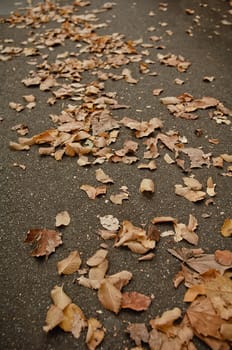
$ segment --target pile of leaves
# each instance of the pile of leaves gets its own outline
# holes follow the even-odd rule
[[[6,21],[12,27],[33,29],[33,35],[20,46],[0,45],[0,60],[6,62],[19,56],[30,58],[35,68],[21,82],[27,87],[48,93],[47,103],[50,107],[63,101],[68,101],[59,114],[49,114],[50,119],[54,126],[28,138],[29,127],[20,123],[11,128],[19,135],[18,141],[10,141],[10,149],[20,151],[29,151],[32,146],[37,145],[40,156],[50,156],[60,162],[65,156],[76,158],[78,166],[91,168],[95,165],[123,163],[129,165],[136,163],[138,169],[147,169],[152,172],[157,169],[156,159],[166,150],[163,160],[169,165],[173,165],[185,173],[183,184],[176,184],[173,193],[189,201],[211,203],[216,195],[216,185],[210,176],[203,185],[191,171],[202,167],[222,169],[221,176],[232,177],[232,155],[227,153],[213,154],[198,147],[189,146],[186,137],[173,130],[165,130],[165,123],[157,115],[140,120],[126,116],[122,118],[115,116],[115,111],[122,109],[128,111],[130,106],[119,103],[117,93],[104,90],[108,80],[116,81],[121,80],[133,86],[140,82],[137,74],[155,76],[153,65],[157,63],[176,69],[181,74],[190,69],[191,63],[182,56],[171,53],[157,55],[157,61],[148,58],[149,54],[148,48],[164,48],[153,46],[162,38],[151,35],[149,45],[140,40],[127,40],[121,33],[98,35],[98,29],[107,27],[107,23],[100,23],[97,15],[111,10],[116,3],[106,2],[98,9],[91,9],[83,13],[82,9],[90,5],[90,1],[74,1],[72,5],[63,6],[47,1],[29,9],[25,14],[14,13]],[[205,254],[200,248],[192,249],[177,248],[168,251],[181,261],[181,270],[173,279],[175,289],[183,282],[187,288],[183,301],[189,303],[185,313],[176,307],[150,319],[149,327],[143,323],[130,324],[127,328],[130,338],[135,342],[137,350],[142,349],[142,343],[147,343],[150,349],[194,349],[193,336],[197,336],[213,349],[229,349],[232,338],[232,284],[231,280],[232,254],[227,250],[218,250],[212,254]],[[72,251],[69,256],[58,263],[57,268],[58,275],[79,273],[80,277],[75,280],[77,284],[93,290],[102,306],[117,315],[121,309],[130,309],[138,312],[148,310],[153,298],[134,290],[125,292],[123,288],[134,278],[132,272],[124,270],[108,276],[109,263],[107,246],[103,245],[86,262],[88,269],[81,269],[82,261],[77,250]],[[103,240],[114,240],[115,249],[123,247],[139,255],[138,261],[152,260],[158,241],[171,235],[175,243],[184,240],[192,245],[198,245],[199,238],[196,232],[198,225],[197,218],[190,214],[188,223],[184,224],[176,218],[165,216],[152,218],[147,229],[136,226],[128,220],[120,221],[110,215],[99,218],[102,226],[98,233]],[[104,340],[105,328],[96,318],[86,318],[80,306],[75,304],[60,286],[55,286],[51,292],[52,304],[48,310],[44,329],[46,333],[58,326],[78,339],[82,331],[87,329],[86,344],[89,349],[94,349]],[[230,126],[232,113],[219,99],[208,96],[193,97],[188,91],[178,96],[167,96],[160,99],[161,104],[165,105],[172,116],[191,121],[200,117],[195,112],[204,109],[209,121]],[[62,236],[59,231],[51,229],[30,229],[24,243],[36,244],[30,255],[37,257],[48,256],[62,243]],[[98,201],[102,196],[106,197],[108,189],[115,180],[100,168],[95,171],[96,179],[102,185],[82,184],[79,189],[85,192],[88,199]],[[36,108],[37,102],[33,94],[23,95],[23,102],[9,101],[9,107],[18,113]],[[110,195],[109,200],[116,205],[122,205],[131,195],[127,187],[123,185],[117,193]],[[140,184],[139,190],[143,195],[156,193],[156,183],[150,178],[144,178]],[[56,227],[68,226],[71,218],[66,210],[56,216]],[[232,218],[227,218],[221,228],[221,234],[225,237],[232,236]],[[54,51],[69,41],[76,46],[75,51],[58,53],[54,60]],[[53,21],[58,27],[41,31],[43,25]],[[172,225],[170,230],[162,232],[157,227],[163,223]],[[155,96],[162,94],[164,89],[156,88],[149,92]],[[121,134],[130,135],[119,148]],[[161,3],[158,10],[166,12],[168,4]],[[210,138],[208,143],[217,145],[219,140]],[[52,58],[47,53],[47,48],[53,52]],[[183,84],[181,80],[176,79],[175,84]],[[196,135],[201,136],[201,130],[196,130]]]

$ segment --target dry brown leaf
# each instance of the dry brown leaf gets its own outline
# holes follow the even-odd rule
[[[112,216],[113,215],[105,215],[107,216],[100,217],[100,221],[102,226],[106,229],[110,231],[116,232],[119,228],[120,226],[119,222],[117,218]]]
[[[232,236],[232,219],[228,218],[226,219],[225,219],[223,224],[221,228],[221,232],[222,236],[227,237],[228,237]]]
[[[216,262],[217,262],[222,265],[227,266],[231,266],[232,264],[232,252],[228,250],[216,250],[214,254]]]
[[[71,220],[70,217],[69,213],[67,211],[63,211],[59,213],[56,216],[56,221],[55,226],[58,227],[63,225],[64,226],[68,226]]]
[[[10,149],[18,151],[27,150],[31,149],[30,148],[30,146],[29,145],[25,145],[10,141],[9,145]]]
[[[148,169],[153,170],[157,169],[156,163],[155,160],[151,160],[150,162],[146,164],[147,163],[141,163],[138,165],[138,169]]]
[[[105,332],[104,331],[102,324],[96,319],[94,318],[90,318],[88,321],[88,329],[86,337],[86,344],[89,350],[95,350],[99,344],[103,341]]]
[[[150,320],[150,322],[149,322],[152,327],[152,328],[166,332],[165,331],[165,330],[174,324],[172,323],[181,317],[181,310],[178,308],[176,307],[171,310],[166,311],[160,316],[162,317],[157,317],[154,319]]]
[[[67,258],[66,258],[62,260],[57,263],[57,267],[58,273],[59,275],[64,274],[66,275],[71,274],[75,272],[80,268],[81,264],[81,259],[79,254],[78,251],[72,251]]]
[[[22,111],[22,109],[23,111],[25,107],[21,104],[20,103],[10,102],[9,105],[10,108],[17,111],[18,112]]]
[[[129,196],[129,193],[126,191],[121,191],[120,193],[116,194],[112,194],[110,197],[111,202],[115,204],[120,205],[122,204],[123,200],[127,200]]]
[[[172,217],[168,216],[162,216],[160,217],[156,217],[151,220],[152,223],[155,224],[160,223],[164,223],[168,222],[177,223],[178,221],[178,220]]]
[[[221,154],[220,157],[225,161],[231,163],[232,161],[232,155],[228,154]]]
[[[87,263],[87,265],[92,267],[97,266],[102,263],[105,259],[108,253],[109,252],[105,249],[101,249],[97,250],[95,254],[88,259],[86,263]]]
[[[113,179],[111,178],[106,174],[105,173],[100,167],[99,169],[97,169],[95,173],[96,173],[96,177],[97,181],[104,183],[114,183]]]
[[[204,254],[199,256],[190,258],[185,261],[187,265],[193,269],[194,270],[201,274],[206,272],[211,269],[217,270],[218,271],[222,274],[224,274],[224,273],[227,269],[232,268],[232,265],[230,265],[226,266],[222,265],[215,260],[215,258],[214,254]]]
[[[102,237],[101,238],[105,240],[112,239],[116,238],[117,234],[117,231],[103,230],[98,230],[98,234]]]
[[[142,342],[147,343],[149,339],[149,333],[145,324],[143,323],[132,323],[127,327],[127,331],[130,335],[130,338],[134,341],[137,346],[141,346]]]
[[[183,187],[182,185],[178,184],[176,185],[175,186],[175,193],[178,195],[183,197],[192,202],[196,202],[204,199],[206,195],[207,194],[203,191],[200,191],[192,190],[188,187]]]
[[[142,256],[138,258],[138,261],[149,261],[153,259],[155,255],[154,253],[149,253],[147,254]]]
[[[138,80],[134,79],[131,74],[131,70],[127,68],[124,68],[122,72],[123,77],[124,77],[127,82],[133,84],[137,84],[138,82]]]
[[[140,188],[139,189],[141,193],[145,192],[149,192],[154,193],[155,189],[155,185],[153,180],[148,178],[144,178],[141,182],[140,184]]]
[[[184,184],[191,189],[195,191],[198,191],[202,189],[202,184],[196,179],[192,177],[184,177],[183,180]]]
[[[68,295],[63,291],[63,287],[55,286],[51,291],[51,298],[55,306],[57,306],[60,310],[64,310],[72,301]]]
[[[133,276],[131,272],[124,270],[112,275],[108,276],[107,279],[110,283],[114,285],[117,289],[121,291],[122,288],[129,283],[129,282],[132,278],[132,276]]]
[[[136,311],[140,311],[147,310],[151,303],[151,298],[145,295],[134,291],[135,292],[124,292],[122,295],[121,309],[122,308],[126,308],[131,309]]]
[[[81,190],[85,191],[89,198],[95,200],[97,196],[101,195],[106,194],[107,189],[105,185],[94,187],[90,185],[85,184],[80,187]]]
[[[45,332],[48,332],[57,326],[63,321],[64,317],[63,311],[58,307],[54,305],[51,305],[47,312],[46,319],[45,321],[46,325],[42,327]]]
[[[159,96],[164,90],[161,88],[156,88],[158,89],[154,89],[152,92],[154,96]]]
[[[210,165],[210,159],[211,153],[205,154],[202,150],[197,148],[193,148],[189,147],[190,148],[182,148],[181,151],[189,156],[191,164],[190,167],[193,168],[200,168],[204,165],[206,165],[208,168]]]
[[[51,253],[55,251],[55,248],[62,244],[61,233],[58,232],[58,231],[46,229],[30,229],[27,233],[27,235],[24,241],[24,243],[35,244],[35,248],[31,251],[31,256],[35,256],[37,257],[46,255],[47,258]]]
[[[87,325],[86,319],[82,311],[76,304],[72,303],[71,302],[63,311],[63,319],[61,323],[59,323],[59,327],[66,332],[71,332],[77,340],[80,336],[82,329],[84,329]]]
[[[101,303],[106,309],[111,311],[115,313],[116,315],[120,311],[122,298],[122,295],[119,289],[117,288],[111,283],[107,280],[103,280],[98,291],[98,298]]]
[[[89,271],[89,279],[93,281],[96,281],[96,286],[98,281],[98,284],[99,282],[98,289],[102,280],[103,280],[108,269],[109,264],[107,259],[105,258],[100,264],[94,267],[92,267]]]

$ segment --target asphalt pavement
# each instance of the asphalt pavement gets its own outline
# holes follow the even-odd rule
[[[186,308],[183,298],[186,288],[182,285],[176,289],[173,285],[173,278],[180,269],[180,262],[168,253],[167,248],[192,247],[188,242],[174,242],[172,235],[161,238],[154,250],[155,257],[151,260],[138,262],[138,255],[125,248],[114,248],[112,240],[107,240],[109,265],[108,275],[127,269],[134,275],[125,290],[138,292],[154,297],[148,310],[141,312],[121,310],[118,315],[104,309],[98,300],[96,291],[78,285],[74,281],[79,275],[58,276],[56,264],[74,250],[79,250],[83,263],[82,269],[87,268],[86,261],[104,242],[96,232],[102,228],[99,218],[111,214],[122,223],[125,219],[140,227],[147,227],[152,218],[159,216],[171,216],[186,224],[191,213],[198,219],[198,246],[208,253],[213,253],[218,249],[232,250],[231,238],[225,238],[219,233],[224,220],[232,217],[231,171],[227,168],[232,164],[224,162],[224,167],[208,166],[184,170],[175,164],[169,164],[165,156],[166,152],[173,158],[174,154],[163,145],[160,149],[160,156],[156,158],[157,170],[137,169],[138,163],[142,162],[145,138],[136,139],[132,129],[123,128],[113,149],[120,149],[126,139],[137,141],[141,147],[137,154],[139,161],[132,164],[108,162],[82,167],[77,164],[77,157],[64,156],[60,162],[51,157],[38,155],[38,145],[33,145],[30,150],[16,151],[9,147],[10,141],[17,142],[19,136],[17,129],[29,128],[26,137],[31,137],[55,126],[50,115],[58,115],[69,105],[80,105],[80,101],[67,96],[52,104],[47,103],[48,98],[54,97],[50,91],[41,91],[38,87],[27,87],[22,82],[36,66],[48,57],[52,62],[58,53],[65,59],[65,52],[75,52],[80,49],[75,42],[68,38],[60,45],[42,47],[37,33],[45,33],[47,29],[62,26],[62,21],[45,22],[39,27],[15,25],[4,20],[15,10],[22,14],[29,1],[0,1],[0,58],[1,83],[0,88],[0,138],[1,142],[0,163],[0,189],[1,203],[0,213],[1,285],[1,331],[0,348],[8,350],[85,349],[85,332],[77,339],[59,329],[55,329],[47,334],[43,330],[47,309],[51,303],[50,292],[55,285],[64,285],[64,290],[83,311],[87,318],[94,317],[101,321],[106,330],[104,341],[97,348],[117,350],[131,349],[136,346],[125,331],[129,323],[144,323],[168,310],[178,306],[183,312]],[[220,119],[220,114],[209,116],[210,109],[197,110],[198,119],[189,120],[175,116],[161,103],[160,98],[188,93],[198,99],[207,96],[215,98],[227,108],[232,108],[231,93],[231,74],[232,50],[231,29],[232,19],[230,1],[217,0],[193,1],[181,0],[168,0],[163,3],[152,0],[115,0],[112,8],[95,14],[100,19],[89,23],[104,24],[95,30],[102,35],[123,34],[126,42],[140,40],[136,47],[148,72],[142,72],[137,60],[125,66],[105,71],[120,74],[125,67],[130,69],[136,84],[128,83],[125,78],[117,80],[110,79],[104,82],[106,92],[116,92],[118,104],[130,107],[112,110],[113,117],[118,121],[125,117],[146,121],[156,117],[163,121],[162,133],[178,132],[183,143],[202,150],[211,157],[232,153],[231,116]],[[55,229],[55,220],[57,213],[66,210],[72,219],[67,227],[57,228],[62,234],[63,244],[47,259],[30,256],[31,247],[24,243],[27,232],[33,228]],[[208,178],[212,176],[216,193],[211,202],[202,201],[194,203],[175,194],[175,184],[183,184],[183,176],[195,176],[205,187]],[[115,180],[106,193],[92,201],[79,187],[84,184],[98,186],[94,171],[100,167]],[[34,37],[37,43],[40,56],[29,56],[9,53],[11,59],[5,60],[4,48],[11,46],[23,48],[33,44],[29,39]],[[191,64],[185,72],[160,62],[160,55],[170,54],[182,57]],[[36,106],[18,112],[8,104],[14,102],[26,106],[26,100],[21,96],[33,94],[36,98]],[[155,181],[155,192],[147,196],[139,191],[140,182],[145,176]],[[122,186],[128,187],[129,197],[118,206],[109,200],[110,194],[118,193]],[[105,1],[96,0],[89,6],[80,8],[80,14],[86,14],[105,5]],[[196,349],[209,349],[204,343],[194,338]],[[96,80],[85,71],[82,80],[86,83]],[[56,1],[62,5],[71,5],[73,1]],[[170,224],[159,226],[159,230],[170,229]],[[69,79],[64,77],[62,82],[69,84]]]

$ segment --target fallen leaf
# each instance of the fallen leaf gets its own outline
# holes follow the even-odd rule
[[[105,275],[108,269],[109,263],[107,259],[105,258],[101,263],[96,266],[92,267],[89,271],[89,278],[91,281],[93,287],[94,285],[94,289],[98,289],[99,288],[102,281],[105,277]],[[95,281],[95,286],[94,284]]]
[[[44,327],[43,325],[43,330],[46,332],[48,332],[57,326],[63,321],[64,317],[63,311],[58,307],[52,304],[47,312],[45,323],[47,324]]]
[[[46,229],[30,229],[27,234],[26,238],[23,243],[35,244],[35,248],[31,251],[31,256],[35,256],[37,257],[45,255],[46,255],[47,258],[51,253],[55,251],[55,248],[62,244],[61,233],[58,232],[58,231]]]
[[[147,343],[149,339],[149,333],[145,324],[143,323],[132,323],[127,327],[127,331],[129,334],[131,339],[134,340],[137,346],[141,346],[142,344],[142,342]]]
[[[141,182],[140,184],[140,188],[139,189],[141,193],[145,192],[149,192],[154,193],[155,189],[155,185],[153,180],[148,178],[144,178]]]
[[[105,249],[100,249],[98,250],[97,250],[95,254],[88,259],[86,263],[88,264],[86,265],[93,267],[93,266],[97,266],[102,263],[105,259],[108,253],[109,252]]]
[[[209,196],[212,197],[216,195],[215,188],[216,184],[213,183],[213,181],[212,177],[209,177],[207,180],[207,187],[206,191]]]
[[[107,280],[103,280],[98,291],[98,298],[101,303],[106,309],[111,311],[115,313],[116,315],[120,311],[122,298],[122,295],[118,288],[117,288]]]
[[[154,253],[149,253],[147,254],[142,256],[138,258],[138,261],[149,261],[153,259],[155,255]]]
[[[222,265],[227,266],[231,266],[232,264],[232,252],[228,250],[216,250],[214,254],[216,262],[217,262]]]
[[[87,321],[88,323],[88,329],[86,337],[86,344],[89,350],[95,350],[99,344],[103,341],[105,333],[101,323],[96,319],[95,318],[91,318]]]
[[[188,187],[183,187],[182,185],[178,184],[176,185],[175,186],[175,193],[178,195],[183,197],[192,202],[195,202],[200,201],[204,199],[206,195],[206,193],[202,191],[198,191],[192,190]]]
[[[106,194],[107,189],[105,185],[94,187],[90,185],[85,184],[80,187],[81,190],[85,191],[89,198],[93,200],[96,199],[97,196],[101,195]]]
[[[136,311],[140,311],[147,310],[151,303],[151,298],[145,295],[134,291],[135,292],[126,292],[122,293],[121,309],[122,308],[126,308],[131,309]]]
[[[181,310],[178,308],[176,307],[171,310],[165,311],[160,317],[156,317],[155,319],[150,320],[150,322],[149,322],[152,327],[153,328],[158,330],[165,331],[166,328],[168,328],[174,324],[172,323],[181,317]]]
[[[67,211],[63,211],[59,213],[56,216],[56,221],[55,226],[58,227],[63,225],[64,226],[68,226],[70,222],[70,216],[68,212]]]
[[[96,173],[96,177],[97,181],[104,183],[113,183],[114,181],[106,174],[105,173],[102,169],[98,168],[100,169],[97,169],[95,173]]]
[[[75,304],[71,303],[63,310],[63,320],[59,323],[59,327],[66,332],[71,332],[76,339],[80,338],[81,331],[87,326],[87,322],[82,310]]]
[[[52,289],[51,294],[51,298],[55,306],[57,306],[60,310],[64,310],[72,301],[68,295],[63,291],[63,287],[56,286]]]
[[[133,276],[131,272],[124,270],[119,272],[109,276],[108,275],[107,279],[110,283],[114,285],[117,289],[121,291],[122,288],[129,283]]]
[[[152,92],[154,96],[159,96],[163,91],[163,89],[161,88],[159,89],[154,89]]]
[[[118,219],[116,218],[111,215],[105,215],[107,216],[100,217],[100,221],[102,226],[106,229],[110,231],[116,232],[119,229],[120,225]]]
[[[81,259],[79,254],[78,251],[72,251],[67,258],[66,258],[62,260],[57,263],[57,267],[58,273],[59,275],[64,274],[66,275],[71,274],[75,272],[80,268],[81,264]]]
[[[225,220],[221,228],[221,232],[222,236],[226,237],[230,237],[232,234],[232,219],[228,218],[226,219]]]

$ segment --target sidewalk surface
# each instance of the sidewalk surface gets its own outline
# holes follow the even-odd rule
[[[100,322],[98,333],[92,337],[88,320],[88,349],[95,349],[94,342],[104,334],[104,339],[97,348],[106,350],[143,349],[163,349],[158,343],[164,343],[172,349],[195,349],[185,332],[187,328],[197,349],[213,349],[212,338],[226,349],[230,347],[228,338],[221,336],[221,323],[231,323],[231,314],[225,319],[213,313],[205,323],[206,334],[197,336],[197,327],[190,322],[190,311],[185,329],[183,318],[191,303],[183,301],[186,292],[193,284],[208,283],[199,273],[220,267],[221,277],[214,271],[215,281],[226,281],[230,297],[232,292],[231,281],[225,270],[232,266],[231,255],[232,183],[231,90],[232,8],[229,1],[217,0],[169,0],[162,2],[151,0],[88,1],[58,1],[37,6],[37,10],[22,19],[26,6],[35,6],[35,1],[0,1],[0,107],[0,180],[1,314],[1,349],[41,350],[86,349],[87,326],[78,335],[80,323],[87,324],[79,313],[75,314],[76,323],[66,332],[58,326],[46,333],[43,329],[48,309],[52,303],[50,292],[56,286],[63,287],[64,291],[83,312],[87,320],[94,318]],[[53,249],[54,239],[46,240],[47,231],[43,231],[45,239],[36,254],[50,256],[30,256],[32,247],[24,242],[28,232],[33,229],[48,229],[60,232],[63,243]],[[68,275],[58,275],[57,263],[68,256],[72,251],[78,251],[82,261],[79,271]],[[170,253],[170,249],[186,262],[191,257],[195,262],[201,256],[206,258],[206,268],[181,271],[181,261]],[[121,290],[105,277],[125,270],[134,275]],[[108,251],[107,259],[100,257],[101,265],[89,274],[90,264],[89,259],[99,248]],[[172,309],[181,313],[159,328],[153,319]],[[113,224],[111,219],[109,227],[104,224],[105,215],[112,215],[121,227],[120,233],[116,225],[113,239],[103,239],[99,232],[108,236]],[[56,215],[64,211],[68,212],[71,220],[63,226],[56,225]],[[152,180],[155,185],[154,191],[149,185],[148,191],[140,192],[140,183],[145,178]],[[76,280],[81,277],[90,277],[90,283],[97,283],[94,290],[81,285]],[[220,330],[209,335],[208,329],[216,318]],[[102,169],[114,182],[104,177],[96,178],[96,169]],[[179,271],[179,278],[185,280],[177,287],[172,283]],[[210,311],[204,311],[202,305],[200,316],[201,322]],[[231,312],[231,297],[224,306]],[[199,304],[209,296],[196,297]],[[180,328],[188,348],[181,342]],[[151,168],[137,168],[146,162]],[[126,292],[135,292],[133,301]],[[178,318],[175,329],[169,325]],[[18,13],[6,20],[14,10]],[[136,328],[135,323],[142,324],[143,328]],[[126,282],[120,277],[121,286]],[[144,262],[137,259],[145,256]],[[29,78],[35,78],[34,84]]]

